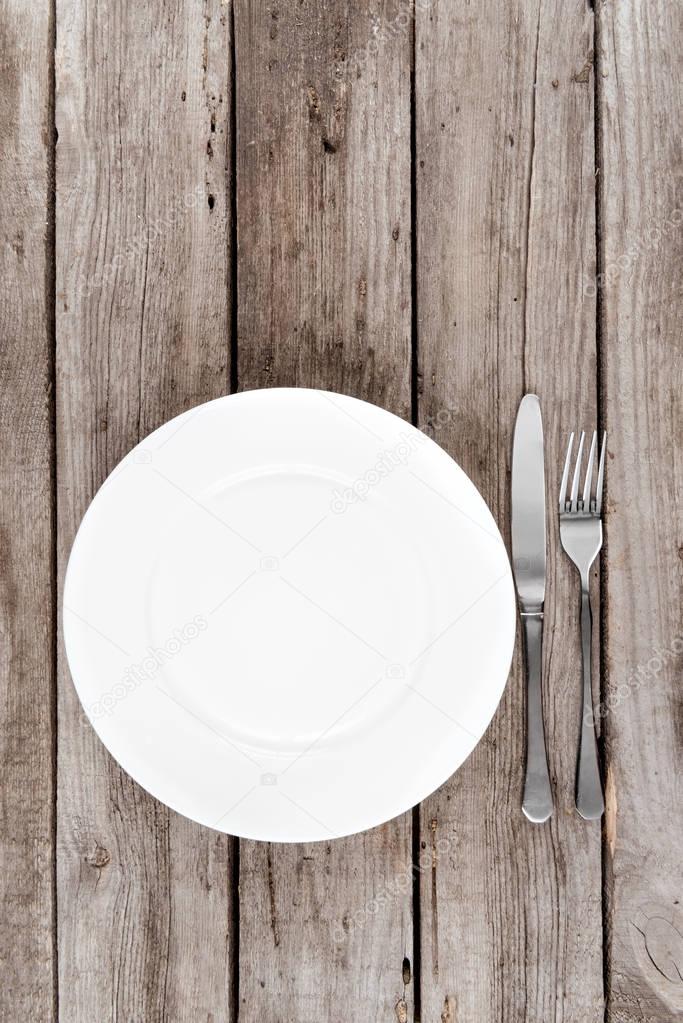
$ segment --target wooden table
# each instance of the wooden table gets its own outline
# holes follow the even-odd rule
[[[680,802],[683,522],[681,302],[681,5],[673,0],[514,0],[363,0],[350,4],[335,0],[1,0],[0,224],[2,489],[1,494],[2,907],[0,942],[2,1020],[75,1023],[279,1023],[640,1021],[669,1023],[683,1015],[683,930]],[[81,714],[66,665],[58,622],[65,562],[79,521],[104,477],[141,437],[183,410],[229,391],[278,385],[317,386],[364,397],[424,427],[470,473],[508,537],[511,437],[517,401],[529,389],[542,397],[552,492],[569,429],[596,425],[609,431],[606,542],[594,595],[600,606],[601,750],[608,798],[604,824],[582,822],[572,808],[580,693],[577,581],[551,529],[545,655],[545,707],[557,811],[548,826],[531,826],[519,813],[524,748],[523,687],[519,650],[502,704],[484,740],[458,774],[414,812],[354,839],[299,847],[241,842],[193,824],[148,797],[110,758]]]

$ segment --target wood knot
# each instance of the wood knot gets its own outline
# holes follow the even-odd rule
[[[588,54],[585,62],[583,66],[580,70],[572,75],[572,80],[579,84],[586,84],[589,82],[590,74],[593,64],[593,51],[591,50]]]
[[[649,985],[662,1000],[678,1009],[683,1008],[683,936],[674,922],[674,914],[669,906],[648,905],[639,910],[634,919],[631,919],[633,944],[639,964]]]
[[[97,842],[93,851],[85,856],[85,862],[94,868],[101,869],[108,865],[111,859],[109,852]]]
[[[450,996],[446,995],[442,1012],[440,1018],[442,1023],[454,1023],[455,1017],[454,1012],[455,1006]]]
[[[309,116],[311,120],[317,120],[320,116],[320,99],[317,91],[313,85],[308,85],[307,94]]]

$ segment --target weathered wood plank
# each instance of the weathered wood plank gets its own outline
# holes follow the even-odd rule
[[[509,536],[509,479],[514,416],[523,391],[535,391],[541,398],[545,424],[548,488],[554,493],[566,435],[571,428],[595,425],[597,414],[595,302],[582,294],[582,270],[595,264],[592,12],[584,2],[495,5],[436,0],[416,18],[419,420],[439,422],[438,410],[451,409],[436,437],[460,462],[487,498],[505,534]],[[573,811],[574,772],[580,708],[580,669],[577,578],[559,550],[554,504],[549,502],[549,576],[544,653],[545,709],[556,810],[550,825],[530,825],[521,814],[524,749],[524,684],[519,648],[503,702],[486,736],[465,766],[421,808],[421,845],[434,856],[421,876],[422,1019],[501,1021],[601,1021],[602,1015],[600,825],[583,823]]]
[[[410,15],[407,3],[366,2],[350,5],[334,0],[276,5],[257,0],[236,7],[238,185],[238,379],[240,389],[273,385],[319,386],[364,397],[407,417],[410,413],[411,265],[410,248]],[[240,1020],[309,1023],[347,1019],[369,1021],[412,1018],[411,824],[409,815],[364,835],[330,844],[271,846],[242,841],[240,860]]]
[[[53,873],[54,841],[53,825],[54,657],[52,427],[52,217],[50,201],[52,169],[51,24],[49,3],[30,8],[15,0],[0,3],[0,278],[4,284],[0,313],[0,447],[3,455],[0,482],[0,755],[0,872],[2,892],[0,900],[0,1019],[51,1019],[54,1001]]]
[[[607,770],[606,869],[608,951],[608,1019],[614,1023],[641,1020],[665,1023],[683,1017],[683,873],[681,857],[681,745],[680,689],[683,648],[681,615],[683,538],[681,443],[683,439],[683,325],[681,292],[683,188],[680,130],[683,70],[683,22],[680,5],[657,1],[647,4],[628,2],[598,4],[598,21],[601,277],[587,286],[601,295],[603,422],[609,433],[607,520],[607,584],[604,713]]]
[[[191,2],[98,4],[58,0],[56,73],[57,167],[57,367],[58,551],[60,587],[72,538],[91,497],[118,460],[146,433],[180,411],[228,390],[230,302],[230,6],[214,0],[199,6]],[[60,646],[58,790],[58,915],[60,1018],[66,1022],[232,1020],[231,840],[176,816],[141,790],[110,758],[82,716]]]

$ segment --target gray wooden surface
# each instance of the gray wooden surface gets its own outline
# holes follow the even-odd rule
[[[681,291],[683,190],[680,132],[683,14],[678,0],[516,0],[393,0],[269,2],[262,0],[54,0],[0,0],[0,444],[0,793],[0,1020],[79,1023],[340,1023],[344,1020],[439,1023],[668,1023],[683,1016],[683,933],[680,802],[683,532]],[[603,825],[581,822],[571,808],[580,694],[576,580],[551,528],[545,655],[545,707],[557,811],[549,825],[534,828],[519,813],[523,758],[523,682],[518,652],[503,701],[484,739],[460,772],[413,813],[356,838],[299,847],[241,842],[189,823],[148,796],[115,765],[81,714],[65,661],[59,623],[64,567],[78,522],[103,479],[141,437],[182,410],[229,391],[279,385],[320,386],[371,400],[424,427],[470,473],[508,536],[511,435],[517,403],[526,389],[542,396],[551,491],[569,430],[596,425],[609,431],[605,549],[594,578],[602,760],[608,786]]]
[[[421,421],[437,420],[442,407],[456,410],[436,437],[457,458],[485,496],[508,537],[512,425],[523,392],[539,393],[543,411],[548,484],[554,495],[570,429],[597,425],[595,302],[583,299],[581,270],[595,263],[595,193],[592,78],[576,75],[591,58],[594,17],[586,5],[544,0],[509,8],[502,19],[494,0],[469,9],[445,3],[417,21],[417,236],[419,412]],[[579,712],[578,598],[576,573],[560,550],[556,527],[550,530],[548,597],[545,612],[545,710],[556,811],[547,827],[532,826],[519,811],[524,757],[524,681],[520,649],[502,704],[485,738],[462,769],[420,808],[420,839],[428,847],[445,847],[420,884],[423,1020],[594,1021],[602,1018],[601,836],[599,823],[585,823],[573,812],[574,770]]]
[[[77,526],[97,488],[128,449],[152,430],[187,407],[225,393],[229,379],[230,311],[230,141],[228,124],[231,98],[229,10],[205,4],[199,18],[195,3],[120,3],[89,5],[76,0],[58,0],[55,62],[56,184],[56,295],[57,581],[60,600],[66,561]],[[122,772],[84,721],[60,643],[58,654],[56,894],[58,1011],[60,1020],[120,1021],[231,1019],[235,951],[234,842],[176,815],[150,797]]]

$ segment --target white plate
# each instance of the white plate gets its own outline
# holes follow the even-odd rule
[[[514,644],[515,606],[508,556],[494,521],[472,482],[449,456],[421,432],[378,407],[338,394],[302,389],[273,389],[220,398],[179,416],[149,436],[120,463],[97,494],[79,529],[69,561],[64,592],[64,634],[71,673],[86,712],[103,743],[127,772],[152,795],[186,816],[223,832],[270,841],[310,841],[339,837],[380,824],[414,805],[442,784],[467,757],[486,729],[504,689]]]

